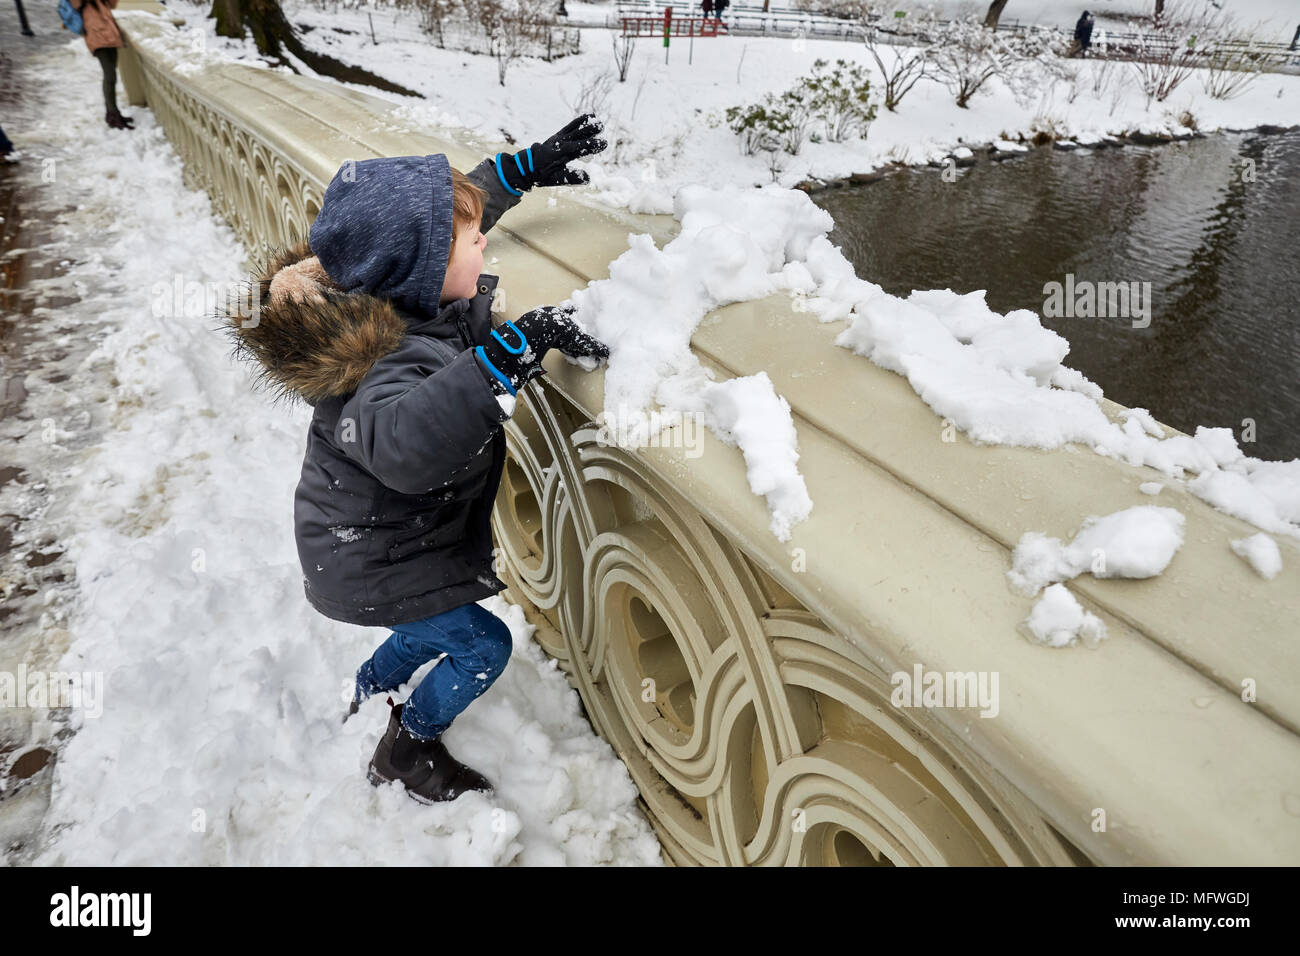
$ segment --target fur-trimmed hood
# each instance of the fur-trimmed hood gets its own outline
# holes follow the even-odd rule
[[[469,305],[466,299],[443,305],[440,299],[450,255],[454,197],[452,170],[444,154],[379,158],[343,164],[329,183],[307,239],[276,253],[254,279],[256,308],[225,317],[239,354],[256,360],[262,369],[261,380],[281,394],[293,393],[312,403],[353,391],[377,360],[397,349],[414,322],[425,334],[445,336]]]
[[[407,319],[389,301],[361,292],[346,293],[330,279],[305,240],[276,252],[253,277],[252,308],[228,308],[221,317],[239,358],[253,362],[259,367],[258,382],[282,396],[296,395],[313,405],[326,398],[351,393],[378,360],[398,348],[408,331]]]

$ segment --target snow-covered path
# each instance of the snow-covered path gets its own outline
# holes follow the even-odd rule
[[[54,159],[55,178],[39,195],[51,205],[76,207],[64,220],[70,256],[66,279],[83,297],[60,318],[73,331],[103,323],[106,333],[64,388],[93,412],[100,439],[48,488],[55,506],[44,516],[75,562],[61,669],[103,674],[103,712],[60,708],[47,713],[54,724],[69,718],[77,732],[58,752],[51,800],[36,864],[657,864],[661,854],[625,766],[582,716],[578,695],[535,643],[519,609],[498,598],[484,603],[512,626],[515,656],[503,676],[459,718],[445,738],[451,751],[495,781],[497,795],[468,794],[451,804],[421,807],[393,786],[377,790],[365,780],[365,767],[388,717],[383,697],[372,698],[346,726],[339,726],[353,672],[388,631],[333,623],[312,611],[304,601],[292,532],[292,501],[310,408],[273,407],[229,358],[227,341],[214,331],[213,296],[173,295],[176,282],[224,288],[239,280],[244,253],[230,229],[211,215],[206,195],[184,188],[179,161],[148,110],[127,107],[137,130],[113,132],[104,125],[97,65],[79,38],[29,57],[20,69],[46,100],[26,111],[32,125],[5,129],[25,152],[24,175],[36,185],[45,160]],[[52,6],[31,13],[37,31],[58,31]]]

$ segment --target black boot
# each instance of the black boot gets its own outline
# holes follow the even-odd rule
[[[412,736],[401,724],[401,714],[404,705],[395,705],[392,710],[386,733],[379,743],[369,766],[368,779],[376,786],[396,780],[401,780],[411,797],[423,803],[453,800],[466,791],[492,791],[492,785],[480,774],[452,757],[439,738],[423,741]]]

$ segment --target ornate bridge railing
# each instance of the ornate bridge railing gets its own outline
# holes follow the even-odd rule
[[[722,308],[696,331],[692,348],[719,379],[766,370],[794,411],[803,473],[816,507],[785,545],[771,536],[765,504],[748,490],[741,454],[705,433],[699,455],[659,446],[633,452],[602,442],[594,421],[603,404],[603,377],[555,362],[540,388],[525,395],[508,427],[509,457],[493,522],[511,592],[537,626],[536,638],[566,671],[593,724],[625,760],[670,859],[683,864],[846,864],[1293,863],[1300,858],[1300,644],[1300,551],[1285,541],[1287,569],[1271,583],[1258,579],[1226,544],[1254,530],[1172,487],[1160,497],[1187,517],[1187,543],[1165,575],[1145,581],[1077,579],[1072,586],[1112,635],[1098,650],[1051,650],[1029,644],[1015,630],[1029,608],[1004,585],[1010,550],[1025,529],[1066,535],[1085,515],[1149,501],[1136,488],[1152,475],[1084,451],[1043,452],[940,441],[941,424],[903,380],[832,344],[836,328],[792,311],[789,298],[775,297]],[[122,69],[133,103],[147,102],[218,211],[235,226],[251,253],[305,235],[332,173],[346,160],[444,151],[463,170],[499,146],[413,129],[391,103],[320,81],[207,59],[163,16],[121,11],[119,18],[132,44]],[[527,197],[492,233],[512,317],[603,277],[634,231],[668,242],[678,225],[670,218],[597,211],[566,198]],[[891,701],[893,675],[925,672],[993,672],[1000,678],[999,714],[983,719],[976,708],[896,707]],[[1242,703],[1244,679],[1258,682],[1258,702]]]

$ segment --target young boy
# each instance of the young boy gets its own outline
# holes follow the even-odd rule
[[[261,379],[282,394],[298,395],[315,408],[295,500],[295,530],[307,600],[320,612],[341,622],[391,627],[392,634],[357,671],[354,697],[345,721],[368,696],[400,687],[423,663],[445,654],[403,705],[396,705],[368,769],[372,784],[398,780],[421,802],[453,799],[467,790],[491,790],[485,777],[454,759],[439,740],[454,718],[498,678],[513,645],[507,625],[475,602],[506,587],[493,573],[489,519],[506,454],[502,423],[511,415],[517,390],[543,372],[541,361],[550,347],[574,357],[608,358],[607,348],[577,327],[567,312],[547,305],[493,330],[490,307],[498,277],[481,273],[486,231],[532,187],[585,183],[587,174],[566,168],[570,161],[603,149],[599,123],[586,113],[547,140],[511,156],[498,153],[464,176],[441,154],[376,159],[346,164],[332,178],[308,239],[276,254],[258,275],[260,309],[256,321],[226,313],[237,353],[261,364]]]

